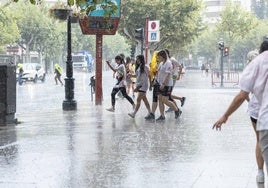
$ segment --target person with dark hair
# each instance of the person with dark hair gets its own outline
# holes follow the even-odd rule
[[[257,136],[262,154],[266,168],[266,172],[268,169],[268,65],[268,41],[263,41],[263,43],[261,44],[259,52],[260,54],[256,57],[247,65],[242,74],[240,80],[239,85],[241,90],[234,98],[230,105],[225,112],[221,118],[214,123],[212,129],[221,130],[222,123],[226,123],[230,115],[236,111],[244,101],[249,99],[249,94],[252,92],[257,101],[259,106],[259,111],[257,108],[257,116],[255,113],[255,118],[251,119],[256,123],[256,128],[258,133]],[[258,178],[259,174],[257,174],[257,182],[263,182],[265,177],[259,177]],[[262,168],[261,165],[258,164],[258,167]]]
[[[183,97],[177,96],[173,94],[172,93],[174,87],[178,78],[179,74],[179,69],[180,65],[178,61],[173,57],[171,57],[168,49],[165,49],[166,53],[167,53],[168,57],[172,63],[172,74],[173,84],[170,96],[169,95],[169,100],[172,101],[177,107],[177,104],[175,100],[173,99],[177,99],[180,100],[181,104],[181,107],[183,107],[186,100],[186,97]],[[169,112],[173,111],[172,108],[170,108],[165,112]]]
[[[176,119],[180,116],[182,112],[173,102],[169,100],[169,96],[171,95],[172,87],[173,87],[172,70],[172,64],[170,60],[168,58],[167,54],[165,50],[160,50],[162,51],[158,52],[157,56],[160,62],[161,62],[158,67],[158,71],[157,75],[156,80],[159,84],[159,92],[157,96],[159,101],[158,100],[159,103],[160,117],[155,120],[157,121],[161,121],[165,120],[165,116],[164,112],[165,106],[163,105],[166,105],[172,108],[175,112],[175,119]]]
[[[115,62],[116,62],[118,66],[115,68],[112,66],[111,65],[109,61],[106,61],[108,66],[110,67],[115,74],[117,80],[116,84],[113,88],[111,95],[111,99],[112,107],[106,110],[113,112],[115,111],[115,95],[120,91],[122,94],[124,98],[126,98],[132,105],[134,110],[135,108],[135,104],[131,97],[128,96],[126,92],[126,87],[125,83],[126,77],[126,71],[123,58],[119,55],[115,57]]]
[[[148,89],[149,85],[149,79],[150,81],[149,74],[149,69],[145,64],[145,60],[143,55],[138,55],[136,58],[135,76],[136,78],[136,86],[134,90],[136,92],[138,92],[136,106],[133,112],[128,114],[130,117],[135,118],[135,116],[140,107],[141,101],[143,101],[148,111],[148,116],[151,112],[150,107],[150,105],[147,98],[146,93]]]

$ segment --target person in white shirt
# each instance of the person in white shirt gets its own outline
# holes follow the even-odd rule
[[[259,144],[265,164],[267,171],[268,165],[268,41],[264,41],[261,45],[259,52],[260,54],[251,61],[246,67],[243,72],[239,83],[240,91],[234,98],[232,102],[226,111],[220,119],[215,122],[212,128],[217,130],[221,130],[222,124],[226,122],[231,114],[236,111],[243,102],[249,98],[249,94],[253,93],[257,100],[259,104],[259,108],[256,127],[259,134]]]
[[[256,177],[256,181],[259,183],[264,183],[264,173],[263,169],[264,165],[264,161],[262,156],[260,147],[259,146],[259,135],[257,129],[256,131],[256,126],[257,122],[258,114],[260,107],[258,102],[254,94],[251,94],[250,97],[247,111],[250,117],[253,128],[256,135],[256,139],[257,139],[256,143],[255,152],[256,160],[258,168],[257,176]],[[250,51],[247,55],[248,63],[250,63],[259,53],[256,51]]]
[[[170,60],[168,58],[167,54],[165,50],[160,50],[162,51],[158,52],[157,57],[161,63],[159,64],[157,73],[156,80],[159,84],[159,92],[157,96],[158,96],[159,103],[160,117],[155,120],[157,121],[161,121],[165,120],[164,109],[165,108],[164,104],[172,108],[175,112],[175,119],[176,119],[180,116],[182,112],[173,102],[169,100],[169,96],[171,95],[172,87],[173,87],[172,70],[172,64]]]
[[[172,95],[173,89],[175,86],[176,82],[180,75],[179,68],[181,66],[177,60],[173,57],[171,57],[168,49],[165,49],[166,52],[172,64],[172,69],[173,67],[172,72],[173,85],[172,89],[170,97],[169,95],[169,100],[171,101],[178,107],[176,102],[175,99],[176,99],[180,100],[181,104],[181,107],[183,107],[186,99],[186,97],[183,97],[177,96],[173,94]],[[169,112],[173,111],[172,108],[170,108],[165,112]]]
[[[150,105],[147,98],[146,93],[149,87],[149,69],[145,64],[145,60],[143,55],[138,55],[136,58],[136,66],[135,75],[131,75],[136,77],[136,80],[134,92],[138,92],[137,100],[136,102],[136,106],[133,112],[128,114],[130,117],[134,118],[140,107],[141,101],[143,101],[148,111],[148,116],[151,112],[150,107]]]
[[[112,66],[111,65],[109,61],[106,61],[109,67],[114,71],[117,81],[114,87],[113,88],[111,95],[111,99],[112,107],[105,110],[107,110],[113,112],[115,111],[115,95],[120,91],[122,94],[124,98],[126,98],[132,105],[134,110],[135,108],[135,104],[131,97],[130,98],[126,92],[126,71],[124,63],[124,59],[119,55],[115,57],[115,62],[119,65],[115,68]]]

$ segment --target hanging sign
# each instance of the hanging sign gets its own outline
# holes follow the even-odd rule
[[[102,9],[101,4],[97,5],[96,10],[92,11],[89,15],[83,18],[79,19],[79,22],[81,30],[83,34],[92,34],[92,35],[96,34],[109,35],[113,35],[116,33],[120,19],[121,5],[121,0],[112,0],[112,1],[117,7],[117,11],[109,17],[105,17],[105,11]],[[90,0],[83,6],[87,6],[87,3],[91,4],[91,0]]]

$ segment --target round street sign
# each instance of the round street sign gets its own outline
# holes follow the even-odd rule
[[[156,27],[156,24],[157,23],[153,22],[151,24],[151,28],[153,31]]]

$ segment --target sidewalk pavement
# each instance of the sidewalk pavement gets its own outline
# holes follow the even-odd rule
[[[127,115],[131,111],[131,105],[124,99],[117,99],[116,104],[116,111],[112,113],[104,110],[110,106],[110,94],[113,83],[111,72],[103,72],[103,104],[96,107],[90,99],[89,79],[91,75],[84,73],[75,73],[75,98],[77,105],[77,111],[62,111],[62,103],[64,96],[64,87],[54,84],[53,75],[48,76],[46,83],[28,84],[17,87],[17,118],[20,123],[16,126],[2,128],[0,132],[0,187],[7,188],[30,188],[34,187],[69,188],[109,188],[114,187],[123,188],[245,188],[264,187],[264,184],[256,184],[255,177],[257,170],[254,151],[256,138],[248,116],[246,112],[247,104],[245,103],[238,109],[223,127],[221,132],[217,132],[211,129],[213,124],[224,112],[237,92],[239,88],[211,88],[210,77],[204,77],[198,72],[187,72],[183,78],[177,82],[174,93],[187,98],[184,106],[182,116],[176,121],[173,113],[166,114],[166,121],[162,123],[152,123],[145,121],[144,117],[147,113],[143,103],[134,120]],[[152,92],[148,92],[149,101],[151,101]]]

